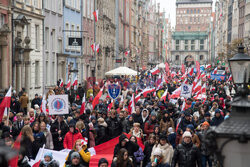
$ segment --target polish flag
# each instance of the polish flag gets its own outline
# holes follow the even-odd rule
[[[151,75],[155,75],[159,73],[160,73],[160,71],[157,65],[156,67],[149,71],[153,74]]]
[[[45,143],[42,148],[42,151],[39,158],[39,161],[32,165],[34,166],[31,167],[39,167],[40,165],[41,160],[43,155],[44,155],[44,153]]]
[[[77,75],[74,79],[72,86],[77,86],[78,82],[77,77]]]
[[[154,89],[156,88],[145,88],[142,92],[142,93],[145,98],[147,95],[148,94],[156,90]]]
[[[206,75],[205,73],[202,73],[199,78],[203,79]]]
[[[186,78],[183,83],[186,84],[188,84],[188,79]]]
[[[193,91],[199,79],[198,78],[197,76],[193,82]]]
[[[230,75],[227,81],[227,82],[232,81],[232,75]]]
[[[95,43],[91,45],[92,51],[95,52]]]
[[[182,66],[181,71],[183,75],[185,72],[185,67],[183,63]]]
[[[125,56],[129,56],[127,55],[131,52],[129,50],[125,52]]]
[[[212,67],[211,63],[210,65],[209,63],[208,66],[207,64],[205,68],[208,69]]]
[[[62,78],[59,85],[59,87],[63,87],[63,83],[64,85]]]
[[[104,87],[101,88],[101,89],[93,100],[92,105],[94,110],[95,106],[99,103],[99,100],[102,95],[103,89]]]
[[[47,101],[46,100],[46,96],[44,94],[43,97],[42,102],[40,108],[42,113],[43,111],[45,114],[46,110],[46,105]]]
[[[22,136],[22,135],[21,131],[16,139],[16,141],[14,143],[13,148],[17,151],[21,150],[20,149],[20,144]],[[18,165],[18,155],[16,156],[10,160],[9,161],[9,165],[7,166],[12,167],[17,167]]]
[[[226,73],[227,72],[223,71],[222,75],[225,75]]]
[[[199,91],[201,89],[202,85],[201,84],[201,80],[199,80],[199,81],[196,85],[193,90],[193,93],[195,93]]]
[[[197,60],[196,62],[196,69],[197,73],[200,73],[200,64]]]
[[[11,94],[12,88],[11,85],[7,93],[3,99],[0,105],[0,124],[2,121],[2,119],[5,112],[7,113],[7,108],[10,108],[11,98]]]
[[[173,79],[176,75],[176,72],[174,71],[171,72],[171,76]]]
[[[213,72],[213,74],[217,74],[218,69],[216,68],[218,67],[216,67]]]
[[[82,102],[80,110],[80,115],[84,114],[85,112],[86,98],[84,93],[84,97],[82,98]]]
[[[99,11],[97,10],[93,12],[94,17],[96,22],[98,21],[98,17]]]
[[[204,83],[201,89],[201,94],[206,94],[206,83]]]
[[[183,80],[187,77],[187,73],[185,73],[181,78],[181,80]]]
[[[135,99],[134,94],[133,92],[132,97],[129,104],[128,108],[129,112],[129,115],[135,113]]]
[[[192,76],[194,72],[194,68],[191,68],[190,72],[189,70],[189,75]]]
[[[66,89],[69,90],[70,90],[71,82],[69,79],[68,82],[66,86]]]
[[[165,66],[165,70],[167,75],[169,75],[170,71],[169,65],[166,61]]]
[[[95,48],[97,53],[99,53],[100,48],[99,47],[99,43],[98,45],[97,43]]]
[[[139,100],[142,93],[139,93],[135,98],[135,99],[136,104]]]
[[[181,87],[177,88],[174,92],[173,91],[171,97],[172,99],[177,98],[179,98],[181,93]]]
[[[182,106],[181,111],[185,111],[186,105],[186,100],[184,99]]]
[[[209,79],[211,78],[211,75],[209,73],[205,76]]]
[[[168,87],[163,94],[161,98],[162,99],[165,101],[166,101],[166,99],[168,92]]]
[[[108,111],[111,111],[111,109],[113,105],[113,99],[112,99],[110,104],[108,106]]]

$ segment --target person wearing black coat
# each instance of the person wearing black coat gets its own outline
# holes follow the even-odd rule
[[[190,124],[193,124],[195,128],[197,127],[196,123],[195,123],[193,119],[192,121],[191,115],[189,111],[185,111],[185,117],[183,118],[182,119],[179,125],[179,129],[180,127],[184,132],[186,130],[186,126]]]
[[[10,107],[11,111],[15,111],[13,112],[18,113],[20,112],[20,102],[16,100],[16,97],[14,96],[11,97],[11,102]]]
[[[221,114],[221,113],[220,109],[216,109],[215,111],[215,115],[211,122],[211,126],[217,126],[221,124],[224,120],[224,118]]]
[[[138,107],[136,107],[136,113],[133,113],[132,116],[135,124],[136,123],[140,123],[141,127],[141,129],[143,129],[145,128],[141,126],[143,126],[143,120],[141,115],[140,108]]]
[[[111,112],[111,117],[107,119],[108,129],[108,134],[111,139],[112,139],[118,136],[122,133],[122,125],[119,119],[119,117],[118,119],[114,110],[112,111]]]
[[[50,130],[52,135],[54,147],[55,148],[53,149],[58,151],[64,149],[63,145],[63,141],[65,136],[68,131],[68,126],[64,121],[64,120],[63,116],[58,116],[54,123],[51,126]]]
[[[139,145],[129,140],[126,136],[127,135],[122,134],[119,138],[119,143],[115,146],[114,153],[114,157],[117,157],[119,152],[122,148],[125,148],[128,152],[128,156],[133,159],[133,162],[135,162],[134,152],[138,151],[139,147]]]
[[[201,155],[199,149],[196,145],[192,143],[192,136],[190,132],[186,131],[183,135],[183,139],[182,143],[177,146],[174,152],[174,154],[172,160],[171,167],[176,167],[177,162],[178,163],[178,167],[196,167],[196,163],[198,167],[201,167]]]
[[[35,109],[34,106],[36,104],[40,106],[41,104],[40,105],[40,100],[37,93],[36,95],[35,93],[35,97],[32,101],[31,104],[31,108]]]
[[[152,134],[150,135],[149,136],[148,141],[145,142],[145,145],[143,153],[144,153],[143,166],[144,167],[150,162],[150,159],[153,147],[155,144],[156,140],[156,136]]]
[[[45,143],[46,145],[46,138],[43,132],[40,131],[40,124],[37,122],[35,122],[33,128],[33,133],[34,139],[32,151],[32,158],[35,159],[38,152],[40,148],[42,148]]]
[[[31,167],[28,162],[29,162],[29,160],[27,156],[25,156],[25,151],[23,149],[23,147],[19,153],[18,160],[18,165],[17,163],[18,167]]]
[[[98,121],[98,127],[96,141],[96,145],[102,144],[102,143],[106,142],[108,137],[107,134],[107,124],[104,120],[103,118],[99,118]]]

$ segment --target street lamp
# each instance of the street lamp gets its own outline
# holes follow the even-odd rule
[[[95,73],[96,61],[94,57],[92,57],[90,61],[90,66],[92,74],[93,80],[93,86],[94,88],[95,78]]]
[[[229,60],[231,71],[234,79],[234,83],[238,85],[237,94],[233,100],[230,104],[232,107],[232,111],[229,118],[227,119],[217,127],[211,127],[206,136],[206,144],[209,150],[215,154],[220,166],[224,166],[229,167],[238,166],[245,167],[249,166],[250,148],[250,106],[249,89],[247,86],[249,83],[250,57],[246,54],[244,54],[244,48],[241,44],[238,48],[238,53],[234,57]]]

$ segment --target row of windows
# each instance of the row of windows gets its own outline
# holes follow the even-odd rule
[[[195,40],[191,40],[191,42],[188,41],[190,40],[184,40],[184,50],[195,50]],[[204,40],[203,39],[199,41],[200,49],[200,50],[204,50]],[[180,40],[176,40],[175,43],[176,50],[180,50]],[[191,45],[189,45],[190,42]]]
[[[66,0],[65,3],[66,6],[79,10],[80,10],[81,5],[81,1],[79,0]]]
[[[176,55],[175,58],[176,61],[179,61],[180,59],[180,55]],[[204,55],[200,55],[199,58],[199,60],[204,60]]]
[[[178,11],[177,9],[177,14],[185,13],[190,14],[194,14],[205,13],[209,13],[212,11],[209,9],[189,9],[183,10],[179,9]]]

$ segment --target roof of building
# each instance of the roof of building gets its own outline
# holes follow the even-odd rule
[[[213,3],[213,1],[211,0],[176,0],[176,4],[190,4],[203,3]]]

